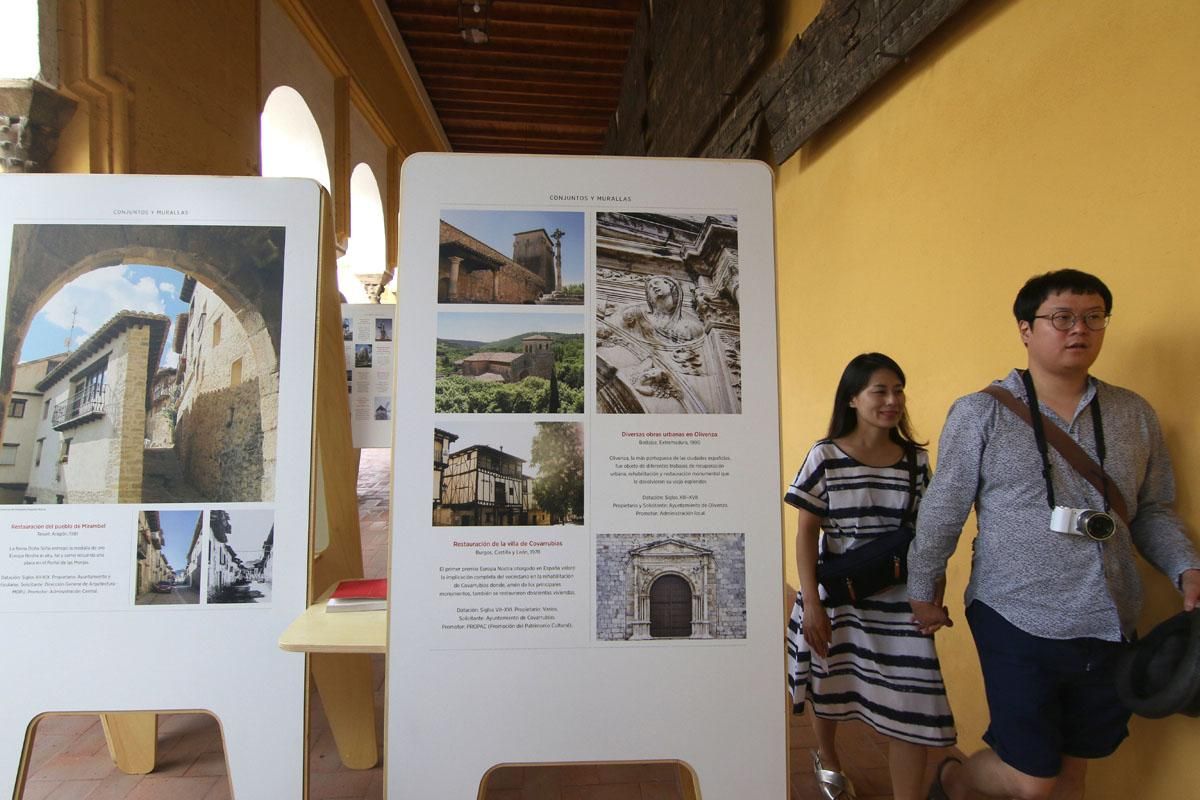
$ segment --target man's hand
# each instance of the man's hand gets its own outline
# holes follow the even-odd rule
[[[909,602],[913,611],[912,621],[923,635],[931,635],[942,627],[953,627],[953,622],[949,615],[947,607],[931,602],[917,600],[909,598]]]
[[[1184,611],[1191,611],[1200,605],[1200,569],[1189,569],[1180,574],[1180,585],[1183,595]]]

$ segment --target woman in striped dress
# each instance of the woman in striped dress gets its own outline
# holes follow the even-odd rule
[[[838,721],[858,718],[890,738],[889,761],[894,799],[915,800],[923,796],[923,778],[928,748],[954,745],[955,732],[932,636],[921,635],[915,627],[903,583],[852,604],[826,607],[815,576],[819,552],[841,554],[897,527],[906,515],[911,516],[930,476],[928,453],[913,440],[905,406],[904,373],[892,359],[878,352],[859,355],[846,367],[836,392],[828,437],[813,445],[784,499],[799,510],[797,553],[801,589],[794,606],[788,630],[789,678],[795,713],[803,713],[805,699],[811,701],[818,749],[812,754],[815,774],[826,799],[836,800],[855,797],[834,746]]]

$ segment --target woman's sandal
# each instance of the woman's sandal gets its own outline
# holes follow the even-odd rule
[[[818,752],[813,750],[811,754],[814,772],[818,785],[825,800],[855,800],[856,796],[851,782],[845,774],[838,771],[825,769],[821,762]]]
[[[942,760],[935,769],[935,773],[933,781],[927,794],[927,800],[950,800],[942,780],[945,767],[951,763],[962,764],[962,760],[954,756],[949,756]]]

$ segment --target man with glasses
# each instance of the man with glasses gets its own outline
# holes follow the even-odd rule
[[[961,764],[950,758],[940,766],[929,797],[957,799],[974,796],[1065,800],[1082,797],[1087,759],[1109,756],[1126,736],[1129,713],[1118,700],[1113,671],[1122,644],[1133,635],[1141,604],[1141,585],[1135,565],[1135,549],[1176,584],[1189,611],[1200,603],[1200,559],[1172,509],[1175,481],[1156,414],[1141,396],[1088,375],[1099,355],[1112,311],[1112,294],[1098,277],[1069,268],[1033,277],[1019,291],[1013,309],[1029,363],[986,389],[959,399],[952,407],[940,438],[937,471],[921,502],[916,538],[909,553],[909,591],[916,627],[926,635],[952,623],[944,607],[934,601],[936,579],[943,574],[973,505],[979,523],[965,610],[980,658],[991,718],[983,749]]]

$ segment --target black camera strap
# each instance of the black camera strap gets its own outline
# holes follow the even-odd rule
[[[1042,474],[1046,484],[1048,504],[1052,511],[1056,506],[1050,461],[1048,455],[1048,447],[1045,429],[1045,421],[1041,411],[1031,373],[1024,369],[1021,374],[1026,393],[1031,414],[1030,422],[1043,466]],[[1102,484],[1101,491],[1105,513],[1110,510],[1107,473],[1103,470],[1106,452],[1099,396],[1098,391],[1089,403],[1093,424],[1093,431],[1099,463]]]

